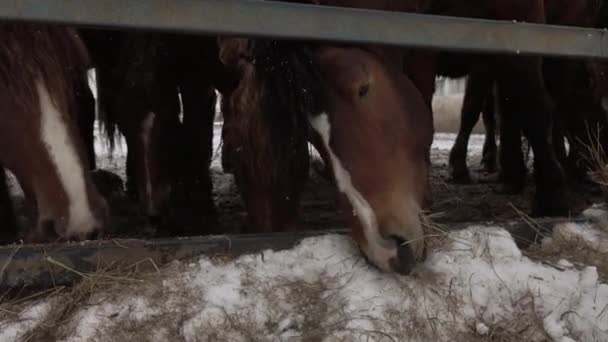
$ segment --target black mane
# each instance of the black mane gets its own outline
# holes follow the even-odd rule
[[[295,138],[308,128],[308,116],[320,113],[323,109],[320,71],[318,62],[314,55],[310,45],[303,43],[272,40],[258,40],[253,43],[252,56],[256,77],[264,87],[263,103],[261,105],[265,114],[272,116],[268,118],[273,128],[273,140],[277,143],[284,142],[287,137]]]

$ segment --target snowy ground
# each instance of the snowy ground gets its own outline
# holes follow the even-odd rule
[[[30,303],[0,307],[0,342],[19,339],[77,341],[318,341],[608,341],[608,287],[605,274],[600,274],[595,266],[575,260],[560,259],[555,261],[532,259],[519,249],[506,231],[499,227],[472,226],[467,229],[450,233],[438,241],[426,261],[418,266],[410,277],[382,273],[368,265],[348,237],[331,235],[307,239],[291,250],[278,252],[269,251],[232,260],[203,258],[171,264],[152,276],[141,276],[144,281],[117,282],[114,286],[93,291],[74,304],[73,292],[56,294]],[[545,239],[539,252],[566,243],[596,255],[595,263],[605,263],[608,247],[607,212],[594,209],[586,212],[587,216],[599,218],[594,225],[565,224],[557,227],[553,236]]]
[[[501,225],[473,226],[434,237],[429,257],[409,277],[382,273],[367,264],[349,237],[330,235],[307,239],[291,250],[243,256],[236,259],[203,257],[170,264],[151,274],[106,273],[88,276],[73,289],[58,288],[25,301],[0,297],[0,342],[20,340],[45,341],[388,341],[608,341],[608,211],[596,207],[585,212],[596,223],[587,225],[562,224],[539,246],[521,251]],[[522,197],[494,195],[487,184],[480,182],[470,185],[451,185],[445,181],[447,154],[453,143],[454,134],[437,133],[433,145],[433,173],[431,177],[436,199],[432,212],[444,212],[449,221],[479,221],[493,219],[511,210],[507,203],[520,203]],[[236,196],[233,179],[221,171],[219,134],[221,126],[216,125],[212,171],[218,207],[234,216]],[[125,146],[120,144],[112,157],[102,142],[96,144],[100,167],[124,176]],[[313,192],[304,202],[304,213],[319,206],[318,198],[323,198],[324,212],[335,210],[326,195]],[[469,147],[472,168],[478,163],[483,141],[482,135],[473,135]],[[311,188],[321,187],[322,181],[313,178]],[[303,220],[319,216],[318,210]],[[320,226],[318,219],[309,224]]]

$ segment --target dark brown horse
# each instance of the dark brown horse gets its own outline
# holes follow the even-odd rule
[[[80,90],[83,75],[90,64],[85,50],[75,31],[60,27],[29,24],[1,23],[0,28],[0,101],[3,105],[0,115],[0,164],[15,174],[29,202],[37,214],[37,226],[28,239],[45,240],[57,236],[67,239],[84,239],[99,232],[106,222],[108,213],[106,203],[96,190],[88,173],[89,167],[85,151],[77,125],[79,110],[76,92]],[[1,190],[3,217],[10,219],[10,199],[7,194],[6,180],[3,174]]]
[[[605,151],[608,146],[608,138],[605,131],[608,123],[605,109],[601,102],[606,93],[606,62],[577,59],[545,58],[545,78],[550,92],[556,104],[556,110],[555,145],[560,159],[574,182],[588,179],[588,171],[596,165],[590,164],[589,146],[600,147]],[[597,0],[581,0],[567,2],[563,0],[545,0],[547,7],[547,16],[550,23],[562,25],[599,28],[606,27],[605,15],[608,11],[608,2]],[[568,140],[569,148],[567,155],[564,145],[564,138]]]
[[[565,202],[564,191],[565,184],[563,172],[551,143],[552,125],[552,104],[544,82],[542,70],[542,58],[533,56],[509,56],[464,54],[452,53],[437,55],[436,73],[450,75],[488,75],[481,79],[488,84],[478,85],[485,95],[495,82],[498,93],[497,98],[502,115],[501,128],[513,132],[522,132],[527,139],[534,153],[534,171],[537,188],[534,204],[534,213],[538,215],[557,215],[566,214],[568,207]],[[546,23],[544,2],[540,0],[530,1],[526,0],[490,1],[433,0],[429,12],[433,14],[503,20],[515,20],[536,23]],[[509,134],[501,137],[502,147],[501,160],[503,181],[513,188],[522,188],[525,182],[526,170],[520,146],[520,134]],[[485,99],[481,95],[481,101],[463,108],[479,115]],[[414,68],[412,72],[419,74],[426,71]],[[467,174],[459,171],[454,174]]]
[[[554,58],[545,58],[543,68],[544,80],[555,104],[554,140],[557,156],[569,172],[578,180],[587,172],[581,169],[581,164],[587,157],[582,155],[586,145],[590,144],[590,129],[594,130],[605,125],[601,120],[605,120],[598,92],[602,82],[600,74],[601,63],[593,63],[585,61]],[[469,73],[462,112],[461,127],[450,156],[450,163],[452,170],[452,178],[458,182],[469,182],[470,178],[466,164],[467,143],[472,129],[479,117],[479,111],[486,102],[486,108],[493,106],[494,99],[487,96],[492,93],[493,78],[491,73]],[[545,0],[545,10],[548,24],[588,27],[601,27],[601,17],[607,6],[603,1],[589,0],[566,1],[562,0]],[[506,130],[501,130],[501,135],[513,137],[504,140],[517,145],[512,150],[521,149],[519,141],[520,131],[516,128],[510,131],[508,126]],[[494,130],[493,126],[487,126],[483,163],[494,158],[491,154],[486,154],[485,146],[493,143],[487,138],[493,138]],[[570,152],[567,157],[563,139],[566,135],[570,144]],[[513,160],[508,158],[505,163]]]
[[[354,237],[367,257],[382,269],[407,273],[424,253],[424,239],[419,215],[428,191],[429,151],[433,133],[432,116],[420,93],[402,71],[402,54],[400,49],[378,48],[364,48],[257,40],[225,40],[222,47],[224,61],[241,71],[240,83],[226,102],[234,127],[227,132],[236,151],[235,175],[255,229],[281,230],[293,222],[297,214],[297,204],[308,170],[306,145],[311,131],[317,135],[334,173],[342,204],[347,210]]]
[[[88,30],[83,32],[95,63],[98,79],[99,98],[103,122],[111,140],[116,127],[125,138],[128,146],[127,169],[127,187],[132,196],[138,200],[144,213],[150,216],[168,218],[176,226],[198,227],[206,222],[213,211],[209,166],[212,149],[213,120],[215,113],[215,83],[221,84],[219,74],[224,66],[218,60],[217,46],[213,38],[169,34],[110,32]]]

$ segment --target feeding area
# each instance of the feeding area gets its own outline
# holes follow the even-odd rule
[[[606,255],[608,251],[607,212],[597,207],[584,212],[594,220],[592,224],[565,223],[556,227],[552,236],[545,237],[540,246],[530,251],[519,250],[509,232],[499,226],[472,226],[455,232],[436,231],[436,239],[426,261],[418,266],[410,276],[390,275],[380,272],[365,261],[350,238],[337,235],[327,235],[306,239],[292,249],[278,252],[269,250],[236,258],[221,257],[203,257],[172,263],[151,273],[133,274],[111,270],[82,275],[82,281],[73,288],[58,288],[18,301],[4,301],[0,318],[0,340],[112,341],[118,339],[154,341],[178,340],[193,341],[223,340],[228,341],[303,340],[341,341],[417,341],[426,340],[449,341],[605,341],[608,337],[608,293]]]
[[[0,7],[0,341],[608,341],[608,134],[608,52],[604,47],[608,15],[608,0],[493,0],[481,7],[462,0],[352,1],[232,1],[96,0],[46,2],[34,0]]]
[[[596,205],[582,212],[588,223],[561,223],[537,245],[522,250],[518,247],[506,223],[474,224],[453,231],[450,224],[428,223],[426,228],[430,241],[427,260],[417,266],[410,276],[390,275],[368,264],[350,237],[332,234],[309,237],[287,250],[275,251],[269,249],[237,257],[225,254],[190,258],[160,266],[149,260],[140,260],[142,271],[121,263],[100,266],[94,273],[70,269],[79,280],[73,287],[57,286],[44,291],[31,291],[14,298],[4,297],[0,309],[0,341],[31,340],[79,341],[83,340],[112,341],[117,339],[149,341],[183,340],[188,341],[257,341],[280,340],[365,341],[512,341],[524,339],[528,341],[604,341],[608,335],[608,210]],[[435,156],[445,154],[454,134],[438,134],[433,151]],[[231,189],[234,185],[217,170],[218,189]],[[473,136],[471,149],[477,158],[481,150],[482,135]],[[519,218],[534,228],[535,221],[525,215]],[[109,165],[114,159],[106,159],[101,165]],[[218,153],[213,164],[219,168]],[[512,215],[524,215],[514,210]]]

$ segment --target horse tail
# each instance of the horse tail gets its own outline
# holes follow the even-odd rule
[[[110,31],[94,29],[79,29],[79,33],[86,48],[87,52],[90,56],[91,64],[95,69],[97,100],[97,117],[100,130],[104,137],[111,151],[114,149],[118,136],[118,128],[116,108],[117,97],[120,89],[123,76],[118,69],[119,63],[124,57],[124,51],[127,46],[126,39],[127,33],[115,31]]]

